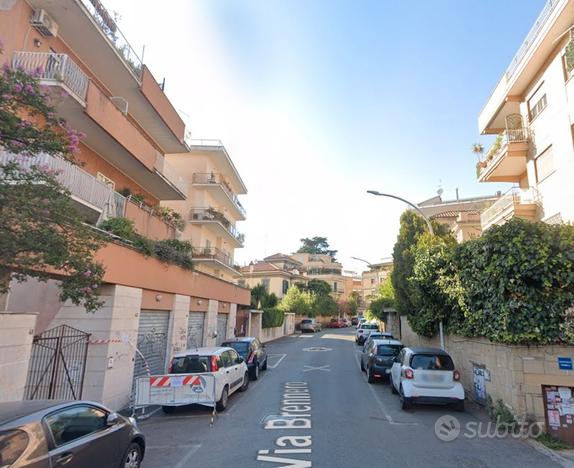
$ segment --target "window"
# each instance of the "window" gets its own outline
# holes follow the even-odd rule
[[[371,278],[371,285],[374,285],[375,283],[375,279],[373,278]]]
[[[75,406],[54,413],[46,417],[46,421],[51,432],[56,445],[60,446],[85,436],[103,429],[107,427],[107,413],[100,409],[89,406]]]
[[[554,172],[554,162],[552,146],[550,146],[538,156],[537,156],[535,160],[536,176],[537,183],[541,182]]]
[[[176,357],[172,360],[172,364],[170,373],[177,374],[193,373],[202,372],[207,372],[209,368],[209,356],[204,356],[192,355],[190,356]]]
[[[450,356],[446,355],[424,354],[417,354],[412,357],[411,362],[411,367],[416,370],[416,369],[425,370],[454,370],[454,364]]]
[[[206,240],[205,243],[206,249],[211,249],[211,245],[212,245],[210,240]]]
[[[239,355],[235,350],[231,351],[228,351],[231,364],[229,365],[233,365],[236,364],[240,356]]]
[[[400,345],[378,345],[376,354],[380,356],[397,356],[402,348],[402,346]]]
[[[228,343],[223,343],[222,346],[225,346],[233,348],[234,350],[238,352],[240,356],[246,357],[249,351],[249,343],[247,342],[226,342]]]
[[[546,95],[543,91],[543,86],[541,85],[533,94],[528,100],[528,107],[529,117],[530,121],[534,120],[547,106],[547,99]]]
[[[231,367],[233,364],[231,356],[231,351],[226,351],[221,354],[221,365],[224,367]]]
[[[338,285],[335,281],[333,284],[333,291],[336,292],[337,292],[337,287]]]
[[[113,189],[115,189],[115,182],[111,179],[106,176],[100,172],[97,172],[96,179],[101,182],[105,183],[107,186]]]
[[[286,294],[289,288],[289,281],[287,280],[283,280],[282,285],[282,293],[285,294]]]
[[[266,291],[269,291],[270,285],[270,279],[262,279],[261,283],[264,287]]]
[[[21,430],[9,430],[0,432],[0,466],[13,466],[28,446],[29,440],[27,433]]]

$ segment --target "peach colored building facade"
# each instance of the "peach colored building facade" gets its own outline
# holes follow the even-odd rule
[[[346,297],[345,292],[346,280],[342,273],[343,266],[332,258],[330,255],[322,254],[294,253],[290,256],[302,264],[302,268],[306,273],[308,279],[319,279],[328,283],[332,290],[331,294],[334,299],[338,301]]]
[[[155,240],[187,238],[204,251],[196,252],[195,271],[187,270],[143,255],[126,244],[111,241],[96,254],[106,269],[102,291],[103,307],[94,314],[87,314],[83,308],[60,302],[56,277],[44,284],[31,280],[21,284],[12,283],[5,313],[12,313],[10,326],[17,330],[32,330],[39,340],[46,331],[64,325],[87,337],[86,361],[74,363],[76,374],[83,376],[80,390],[73,396],[102,402],[115,409],[128,406],[134,379],[146,373],[146,366],[154,373],[163,373],[171,354],[194,345],[212,345],[234,334],[236,309],[250,304],[250,291],[233,283],[233,249],[242,245],[243,239],[235,230],[235,221],[246,218],[236,195],[247,191],[222,144],[199,148],[184,141],[185,125],[147,67],[143,63],[99,0],[11,0],[0,2],[0,39],[5,47],[0,62],[29,71],[38,70],[42,84],[46,85],[56,100],[57,113],[73,128],[84,133],[78,156],[81,167],[49,155],[37,155],[33,161],[60,170],[59,180],[68,188],[77,207],[94,226],[111,217],[125,217],[133,221],[136,232]],[[27,340],[21,347],[32,356],[30,368],[15,386],[12,394],[38,398],[41,393],[30,396],[30,374],[41,370],[34,367],[35,348]],[[180,207],[187,224],[181,233],[161,215],[160,205]],[[215,220],[196,224],[193,212],[204,207],[223,214],[225,221],[215,215]],[[225,261],[204,262],[200,254],[209,255],[209,248],[218,249]],[[0,163],[16,159],[15,155],[0,151]],[[218,177],[219,185],[211,180],[212,173]],[[12,323],[19,316],[23,324]]]
[[[478,120],[480,133],[498,136],[477,166],[477,178],[479,182],[506,182],[514,184],[499,200],[481,214],[481,221],[483,229],[496,224],[500,224],[515,216],[532,220],[553,223],[570,222],[574,220],[574,186],[571,181],[574,174],[574,147],[572,125],[574,121],[574,28],[574,0],[555,0],[547,2],[534,25],[481,111]]]

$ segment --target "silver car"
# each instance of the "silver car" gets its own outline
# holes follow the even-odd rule
[[[317,322],[313,319],[304,319],[301,321],[300,328],[302,333],[307,332],[314,333],[320,331],[321,331],[321,324]]]

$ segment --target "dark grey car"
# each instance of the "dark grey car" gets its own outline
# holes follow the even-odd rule
[[[38,468],[54,468],[58,467],[75,468],[123,467],[138,468],[145,454],[145,439],[133,419],[124,417],[99,404],[87,401],[62,402],[51,400],[27,400],[11,402],[0,403],[0,467],[11,466]]]

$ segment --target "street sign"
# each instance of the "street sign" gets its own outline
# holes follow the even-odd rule
[[[560,370],[573,370],[573,362],[571,357],[559,357],[557,358],[558,362],[558,366]]]

